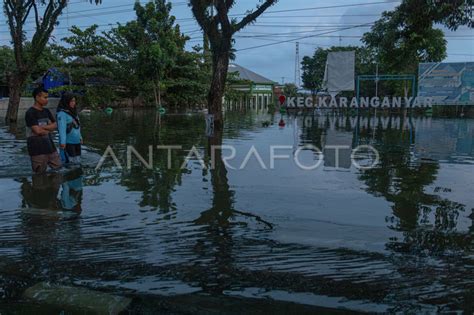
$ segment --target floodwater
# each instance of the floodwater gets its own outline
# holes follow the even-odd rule
[[[225,130],[208,138],[204,116],[199,114],[156,116],[155,111],[116,111],[110,116],[100,113],[82,117],[85,148],[83,168],[37,176],[30,175],[23,126],[0,126],[0,310],[10,313],[29,311],[59,312],[67,306],[40,303],[23,298],[23,290],[42,282],[100,291],[132,298],[129,312],[210,313],[305,312],[349,310],[360,312],[411,312],[474,311],[474,120],[389,116],[344,116],[337,114],[279,116],[256,111],[227,112]],[[350,148],[371,145],[378,151],[378,157],[368,149],[359,150],[353,160],[362,165],[378,162],[373,169],[358,169],[352,161]],[[95,169],[98,160],[109,145],[120,162],[122,169],[109,157],[100,169]],[[133,146],[148,164],[151,149],[152,162],[149,169],[132,153],[131,168],[127,167],[127,146]],[[271,145],[280,146],[274,154],[290,156],[270,161]],[[233,150],[226,146],[212,154],[211,145],[233,146],[236,158],[228,159]],[[156,146],[182,146],[169,152]],[[309,166],[320,162],[319,168],[308,170],[297,165]],[[335,145],[346,146],[336,154]],[[285,127],[279,126],[280,117],[284,119]]]

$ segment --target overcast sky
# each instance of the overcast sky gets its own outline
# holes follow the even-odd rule
[[[300,41],[300,60],[306,55],[312,55],[316,47],[327,47],[335,45],[361,45],[360,37],[370,26],[357,27],[377,20],[382,12],[396,7],[400,1],[384,0],[281,0],[259,18],[255,24],[247,27],[236,36],[237,58],[235,62],[277,82],[294,82],[296,47],[295,41]],[[103,0],[103,4],[99,6],[88,4],[86,0],[71,0],[68,14],[64,14],[54,35],[57,40],[67,35],[67,24],[84,27],[94,24],[99,24],[101,30],[110,29],[112,24],[125,22],[134,18],[133,0]],[[446,32],[448,43],[448,57],[445,61],[474,61],[474,37],[469,38],[465,36],[474,36],[474,31],[463,28],[455,32]],[[192,17],[192,13],[185,0],[173,0],[174,7],[172,11],[181,27],[183,32],[191,37],[188,47],[202,43],[202,34]],[[242,14],[256,6],[260,0],[238,0],[230,14]],[[0,44],[7,44],[10,40],[4,17],[0,21],[3,27],[0,31]],[[273,45],[258,48],[254,47],[269,44]],[[34,26],[30,24],[28,30]]]

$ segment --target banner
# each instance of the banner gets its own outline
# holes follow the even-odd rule
[[[355,51],[342,51],[340,52],[329,52],[328,55],[323,85],[326,90],[333,96],[342,91],[355,91]]]

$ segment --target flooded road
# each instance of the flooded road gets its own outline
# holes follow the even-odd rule
[[[320,116],[272,115],[256,111],[226,113],[226,130],[207,138],[204,115],[166,115],[160,118],[152,111],[118,111],[109,116],[97,113],[82,117],[86,166],[81,170],[31,176],[23,125],[0,127],[0,308],[13,313],[19,310],[59,310],[58,306],[40,304],[25,300],[22,291],[40,282],[86,288],[132,298],[131,312],[167,311],[171,313],[216,312],[242,313],[242,305],[256,312],[303,312],[348,310],[364,312],[474,311],[474,120],[387,116],[343,116],[332,113]],[[356,168],[351,157],[352,149],[342,149],[336,154],[332,146],[373,146],[379,153],[377,167],[365,170]],[[148,161],[149,145],[153,148],[151,169],[134,157],[130,168],[126,167],[127,148],[130,144]],[[319,168],[304,170],[291,158],[270,160],[271,146],[281,146],[278,155],[298,156],[300,164],[307,166],[321,160]],[[94,169],[99,158],[110,145],[123,168],[108,158],[100,170]],[[210,145],[233,146],[236,157],[227,161],[230,149],[217,150],[212,168]],[[206,169],[197,158],[186,159],[194,147],[203,159]],[[168,153],[156,146],[182,146]],[[357,157],[359,162],[366,159],[364,152]],[[247,158],[254,147],[261,159],[254,154]],[[277,125],[284,118],[285,127]]]

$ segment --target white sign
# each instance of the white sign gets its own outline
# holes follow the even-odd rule
[[[401,108],[403,104],[407,108],[431,108],[433,104],[433,98],[427,97],[391,97],[393,98],[386,97],[382,98],[378,97],[368,98],[370,97],[363,97],[358,99],[354,97],[351,99],[344,97],[337,98],[324,96],[326,97],[318,97],[314,99],[317,101],[314,105],[312,97],[287,97],[287,108],[366,108]]]
[[[355,51],[341,51],[337,52],[329,52],[328,54],[324,78],[324,87],[330,94],[335,96],[338,93],[342,91],[354,91],[355,87],[354,85],[355,71]]]

